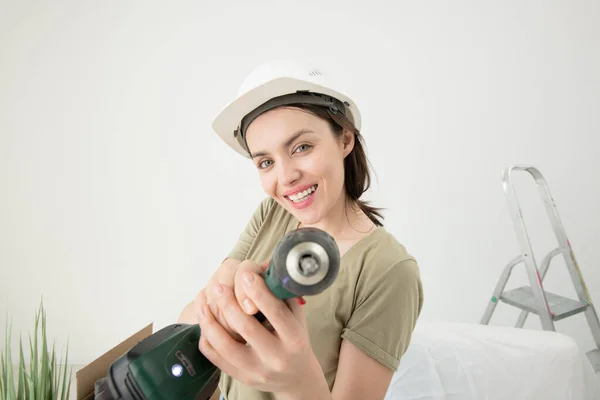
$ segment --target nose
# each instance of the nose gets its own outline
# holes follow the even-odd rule
[[[280,161],[278,171],[279,175],[279,179],[280,185],[285,186],[293,185],[295,183],[300,179],[301,175],[301,171],[297,167],[293,161],[288,159],[286,160]]]

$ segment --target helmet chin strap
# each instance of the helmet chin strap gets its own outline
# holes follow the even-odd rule
[[[248,127],[257,117],[265,112],[280,106],[302,103],[328,107],[333,114],[340,112],[347,117],[346,108],[349,104],[343,102],[331,96],[313,92],[298,90],[297,92],[284,95],[273,98],[256,108],[245,116],[242,120],[239,127],[234,132],[234,136],[242,147],[249,153],[249,150],[246,141],[246,131]]]

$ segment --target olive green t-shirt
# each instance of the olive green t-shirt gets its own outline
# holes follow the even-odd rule
[[[343,254],[340,261],[340,268],[335,282],[323,292],[314,296],[305,297],[306,302],[304,306],[312,348],[331,390],[336,376],[340,347],[343,339],[350,341],[368,355],[395,372],[409,343],[423,304],[423,291],[417,262],[396,239],[382,227],[378,227]],[[258,207],[228,257],[241,260],[250,259],[257,263],[270,260],[275,248],[284,235],[299,226],[299,221],[272,198],[266,198]],[[246,386],[223,373],[219,384],[220,390],[226,400],[275,400],[275,395]]]

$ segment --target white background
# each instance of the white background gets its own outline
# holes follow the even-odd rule
[[[519,252],[502,188],[501,171],[510,164],[533,164],[547,177],[594,302],[600,303],[599,233],[600,223],[600,162],[597,157],[600,120],[600,8],[597,1],[414,2],[200,1],[61,1],[0,1],[0,336],[4,340],[5,314],[12,318],[14,336],[32,330],[35,311],[42,297],[48,313],[48,331],[60,350],[69,339],[71,362],[84,365],[151,321],[158,328],[173,322],[220,263],[264,195],[252,165],[226,147],[211,131],[211,119],[233,95],[249,70],[269,59],[287,58],[312,60],[325,72],[336,71],[348,80],[348,90],[360,105],[364,120],[363,132],[375,173],[373,187],[366,198],[386,209],[386,225],[419,261],[425,288],[423,319],[478,323],[505,264]],[[536,254],[539,260],[556,245],[532,181],[525,176],[518,183]],[[560,331],[575,337],[585,351],[594,344],[581,314],[556,324]],[[560,294],[575,295],[560,259],[555,260],[547,278],[547,289]],[[513,325],[519,312],[501,304],[493,319],[494,324]],[[512,276],[510,288],[526,283],[521,267]],[[540,329],[539,319],[530,317],[526,327]]]

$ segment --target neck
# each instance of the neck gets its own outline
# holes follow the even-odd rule
[[[370,232],[375,226],[365,213],[355,204],[349,201],[344,193],[339,199],[326,216],[316,223],[308,225],[300,223],[300,226],[313,227],[326,231],[333,237],[337,239],[343,239],[350,238]]]

